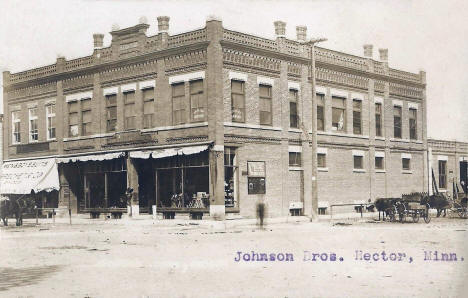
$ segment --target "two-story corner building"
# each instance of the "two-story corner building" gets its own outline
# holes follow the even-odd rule
[[[103,47],[103,34],[95,34],[93,55],[73,60],[58,58],[55,64],[18,73],[4,72],[5,163],[0,192],[10,195],[29,194],[32,190],[51,204],[81,212],[122,206],[121,198],[128,186],[134,189],[132,204],[133,213],[149,212],[154,204],[158,211],[184,212],[200,210],[221,218],[230,212],[254,217],[256,201],[266,199],[269,216],[288,215],[290,203],[300,203],[306,216],[319,208],[323,211],[332,203],[350,203],[427,189],[425,72],[414,74],[390,68],[387,61],[387,49],[380,49],[380,61],[372,60],[372,46],[365,46],[364,58],[318,47],[314,47],[316,74],[316,110],[313,106],[310,47],[305,44],[306,27],[297,27],[297,40],[285,39],[285,22],[275,22],[276,40],[271,40],[225,29],[217,18],[208,20],[204,28],[177,35],[168,35],[169,17],[158,17],[158,35],[146,36],[149,24],[143,23],[124,29],[113,28],[111,46]],[[317,154],[318,176],[318,201],[312,201],[312,154]],[[312,152],[312,130],[317,130],[318,152]]]

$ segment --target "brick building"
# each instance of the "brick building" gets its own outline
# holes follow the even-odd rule
[[[435,183],[437,186],[439,192],[446,193],[452,195],[454,183],[458,185],[458,191],[462,192],[463,188],[461,184],[462,180],[464,185],[468,185],[468,143],[462,142],[432,139],[428,139],[428,158],[431,171],[429,178],[429,189],[432,190],[432,170],[434,173]]]
[[[225,29],[219,19],[208,19],[204,28],[177,35],[168,35],[169,17],[158,17],[158,35],[146,36],[149,25],[144,22],[126,29],[113,28],[111,46],[103,47],[103,34],[94,34],[94,50],[91,55],[71,61],[59,56],[55,64],[18,73],[4,72],[4,153],[6,168],[25,169],[21,175],[3,174],[2,180],[12,179],[11,189],[0,188],[1,193],[16,195],[33,192],[66,209],[70,205],[73,213],[121,207],[121,198],[127,187],[133,188],[132,213],[152,212],[150,206],[156,205],[158,211],[177,212],[202,211],[221,218],[230,212],[253,217],[257,200],[266,199],[270,216],[287,215],[291,202],[301,207],[306,215],[319,208],[323,210],[332,203],[349,203],[365,201],[381,196],[396,196],[406,192],[425,190],[427,185],[427,161],[425,73],[411,73],[389,68],[387,49],[379,49],[380,61],[372,60],[372,45],[364,45],[364,58],[315,46],[316,102],[312,96],[310,47],[304,43],[307,27],[296,27],[297,40],[285,39],[285,22],[274,22],[277,39],[271,40]],[[36,181],[41,187],[19,180],[38,160],[59,177]],[[312,131],[317,131],[318,200],[312,200]]]

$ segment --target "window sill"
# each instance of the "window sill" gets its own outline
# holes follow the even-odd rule
[[[413,171],[411,170],[402,170],[402,174],[413,174]]]
[[[302,133],[302,130],[298,128],[289,128],[288,131],[291,132]]]
[[[320,168],[320,167],[316,169],[320,172],[328,172],[328,168],[327,167],[323,168]]]
[[[336,136],[341,137],[348,137],[362,139],[369,139],[369,136],[365,135],[361,135],[349,134],[345,132],[331,131],[332,132],[317,131],[317,134],[320,135]],[[312,133],[312,131],[309,132]]]
[[[47,139],[47,142],[53,142],[57,140],[56,138],[50,138],[52,139]]]
[[[353,169],[353,172],[360,173],[364,173],[367,171],[364,169]]]
[[[301,171],[304,169],[300,166],[289,166],[289,171]]]
[[[376,135],[375,139],[378,140],[385,141],[385,137],[377,137]]]
[[[382,169],[376,169],[375,172],[378,173],[386,173],[386,170]]]
[[[198,122],[182,124],[170,126],[161,127],[157,127],[146,129],[141,129],[141,132],[154,132],[159,131],[172,130],[188,128],[203,127],[208,125],[208,122],[204,121],[206,122]]]
[[[63,140],[64,142],[81,140],[97,138],[105,137],[109,137],[115,135],[115,132],[110,132],[112,133],[97,134],[85,136],[81,136],[64,138]]]
[[[282,131],[282,128],[280,127],[276,127],[268,125],[258,125],[254,124],[238,123],[228,122],[224,122],[224,126],[230,127],[249,128],[254,129],[271,130],[278,131]]]
[[[395,142],[401,142],[410,143],[410,140],[409,139],[397,138],[390,138],[390,141]]]

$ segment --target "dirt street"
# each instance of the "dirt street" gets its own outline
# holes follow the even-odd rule
[[[22,227],[0,227],[0,297],[345,297],[402,297],[406,296],[425,297],[468,297],[468,221],[455,218],[437,218],[428,223],[356,223],[345,226],[331,226],[329,222],[309,223],[305,222],[268,224],[264,230],[240,220],[227,226],[193,221],[162,223],[148,219],[143,221],[121,220],[79,222],[71,226],[64,223],[42,223],[37,227],[31,219]]]

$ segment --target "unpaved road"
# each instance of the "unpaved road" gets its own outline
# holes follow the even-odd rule
[[[23,227],[0,227],[0,297],[370,297],[468,297],[468,221],[454,218],[432,219],[431,224],[419,223],[362,223],[349,226],[331,226],[327,222],[309,223],[272,224],[261,230],[247,224],[227,228],[188,224],[161,226],[150,221],[134,224],[130,221],[98,222],[69,226],[65,224],[43,224],[35,227],[31,221]],[[235,261],[240,250],[251,256],[252,252],[274,254],[279,259],[279,253],[291,253],[295,261]],[[457,261],[424,261],[424,251],[444,253],[456,253]],[[383,261],[383,250],[388,258],[395,252],[396,261]],[[365,252],[370,253],[370,261],[363,260]],[[333,252],[336,256],[336,261],[329,260]],[[319,253],[315,261],[311,261],[314,253]],[[406,255],[398,262],[398,253]],[[359,256],[362,260],[356,260],[356,249]]]

